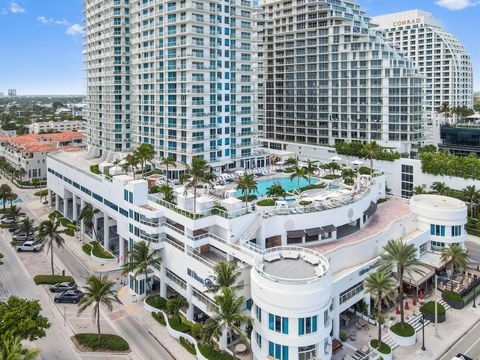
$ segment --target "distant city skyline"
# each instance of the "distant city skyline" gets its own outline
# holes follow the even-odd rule
[[[86,91],[84,77],[82,25],[83,15],[82,1],[69,1],[61,2],[53,0],[36,1],[32,0],[0,0],[0,38],[2,47],[9,56],[1,56],[0,61],[0,92],[7,94],[8,89],[15,88],[18,95],[84,95]],[[480,4],[472,0],[425,0],[420,3],[414,0],[404,0],[396,2],[385,0],[357,0],[370,17],[372,16],[418,8],[432,12],[434,16],[443,22],[445,29],[453,33],[462,41],[472,57],[474,68],[474,90],[480,92],[480,43],[471,27],[480,17]]]

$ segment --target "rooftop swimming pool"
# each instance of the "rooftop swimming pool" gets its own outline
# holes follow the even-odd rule
[[[298,179],[296,178],[290,181],[289,177],[283,177],[279,178],[275,178],[263,180],[257,180],[257,192],[251,193],[260,196],[266,196],[267,190],[270,187],[275,183],[279,182],[287,192],[296,189],[298,186]],[[300,179],[300,187],[308,186],[308,180],[304,179]],[[237,190],[234,195],[235,197],[239,197],[243,195],[242,190]],[[318,179],[311,178],[311,183],[314,184],[318,182]]]

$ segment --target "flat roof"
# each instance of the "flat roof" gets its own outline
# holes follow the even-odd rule
[[[267,273],[276,277],[295,280],[299,280],[307,278],[315,277],[315,266],[301,259],[293,260],[295,259],[282,259],[269,263],[264,261],[264,271]]]
[[[49,156],[76,168],[90,173],[90,166],[94,165],[98,165],[103,162],[101,158],[93,158],[89,159],[87,151],[79,151],[74,153],[61,151],[49,154]]]
[[[453,198],[440,195],[426,194],[424,195],[416,195],[412,197],[410,201],[418,206],[435,208],[444,209],[461,209],[467,207],[463,201]]]

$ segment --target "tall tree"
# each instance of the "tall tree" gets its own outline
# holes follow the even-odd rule
[[[306,176],[307,174],[309,186],[311,183],[311,178],[315,173],[318,169],[318,167],[316,163],[318,161],[307,160],[307,163],[305,167],[304,168],[305,170],[305,174]]]
[[[219,294],[214,297],[215,302],[219,307],[211,309],[213,313],[211,318],[207,320],[202,331],[202,340],[208,343],[212,339],[219,339],[225,331],[230,338],[231,332],[235,333],[243,339],[246,343],[248,339],[242,328],[244,325],[248,325],[251,321],[250,317],[243,312],[245,300],[243,296],[237,297],[234,289],[224,287]],[[235,347],[232,347],[233,357],[237,360]],[[231,338],[229,343],[233,343],[233,338]]]
[[[244,197],[246,211],[248,212],[248,198],[251,192],[253,192],[257,191],[257,182],[255,179],[253,174],[245,174],[238,180],[237,185],[237,190],[241,190]]]
[[[113,302],[121,303],[113,289],[116,282],[108,280],[108,275],[104,274],[99,276],[92,275],[87,279],[86,284],[83,288],[84,295],[78,304],[78,314],[80,314],[93,304],[92,312],[93,318],[96,319],[97,325],[97,340],[99,344],[101,337],[100,316],[100,305],[105,305],[109,311],[113,310]]]
[[[59,247],[63,247],[65,241],[62,235],[65,231],[60,229],[62,228],[59,217],[51,219],[45,220],[40,223],[36,237],[36,241],[43,244],[46,243],[47,245],[47,252],[50,251],[51,270],[53,276],[54,274],[53,246],[54,243]]]
[[[127,173],[132,170],[132,175],[135,180],[136,178],[136,172],[138,165],[140,162],[137,153],[129,153],[125,158],[123,163],[122,168],[125,173]]]
[[[183,296],[179,295],[169,300],[168,300],[166,304],[166,308],[169,315],[179,320],[180,320],[180,310],[188,306],[188,302],[187,301]]]
[[[34,220],[33,220],[28,217],[27,217],[23,219],[16,225],[17,228],[25,234],[26,234],[28,238],[34,233],[36,229],[34,225]]]
[[[95,208],[94,208],[92,204],[86,202],[83,208],[82,208],[78,217],[79,221],[83,222],[84,227],[88,227],[92,228],[93,236],[94,234],[94,239],[92,240],[98,240],[98,235],[96,229],[95,218],[96,214],[100,212],[100,210]]]
[[[421,264],[419,260],[416,257],[417,248],[412,244],[404,244],[401,239],[398,240],[389,240],[387,244],[384,247],[384,253],[381,254],[378,264],[380,272],[389,273],[396,268],[399,284],[399,301],[401,317],[401,326],[405,325],[404,316],[404,295],[403,280],[404,274],[412,278],[413,273],[424,273],[416,267]]]
[[[266,193],[267,197],[273,198],[275,200],[278,198],[285,198],[287,194],[285,190],[279,182],[276,182],[273,184],[268,188],[267,189]]]
[[[425,189],[421,186],[415,186],[412,191],[413,195],[419,195],[424,194],[426,193]]]
[[[148,269],[151,267],[159,267],[161,264],[161,259],[158,250],[150,250],[150,242],[141,241],[134,244],[132,249],[128,254],[127,262],[123,266],[123,274],[133,272],[135,276],[142,274],[144,274],[146,283],[149,290],[150,288],[150,284],[148,280]]]
[[[298,160],[295,158],[288,158],[285,162],[286,165],[293,166],[298,166]]]
[[[208,285],[208,292],[217,293],[223,288],[231,288],[236,290],[241,288],[241,286],[235,284],[241,274],[234,263],[225,261],[221,261],[215,265],[214,272],[214,281]]]
[[[13,205],[8,209],[7,214],[13,219],[14,223],[17,223],[21,217],[25,215],[25,214],[21,209],[21,208],[15,205]]]
[[[384,149],[378,144],[374,141],[371,142],[366,144],[364,148],[364,151],[365,157],[370,159],[370,167],[372,173],[373,171],[373,160],[378,158],[383,151]]]
[[[176,168],[176,163],[173,158],[169,157],[164,157],[161,161],[160,163],[161,165],[166,167],[166,175],[167,183],[168,185],[169,177],[169,168],[170,166]]]
[[[306,173],[304,168],[298,166],[298,165],[291,168],[293,168],[293,172],[290,174],[289,179],[292,180],[296,178],[297,180],[297,190],[301,189],[300,188],[300,183],[301,179],[307,179]]]
[[[382,334],[381,332],[383,320],[382,303],[383,301],[388,302],[393,301],[394,298],[395,284],[391,276],[379,271],[373,273],[370,273],[364,282],[364,289],[365,293],[368,293],[376,299],[374,303],[376,307],[378,326],[378,346],[381,346],[382,342]]]
[[[449,104],[446,102],[445,102],[441,104],[441,105],[437,110],[438,113],[444,115],[445,122],[447,122],[451,115],[451,110]]]
[[[446,195],[450,192],[450,188],[443,182],[435,182],[431,185],[431,189],[437,194],[442,195]]]
[[[454,269],[459,269],[463,272],[467,266],[468,260],[468,256],[467,251],[462,248],[461,246],[457,245],[452,245],[443,249],[441,253],[441,261],[449,264],[450,269],[451,267],[452,273]],[[453,282],[451,282],[452,287],[453,289]]]
[[[2,184],[0,187],[0,196],[3,202],[3,210],[5,210],[6,204],[6,202],[8,198],[12,192],[12,190],[8,184]]]
[[[141,165],[142,173],[142,177],[144,177],[144,171],[146,163],[152,161],[155,157],[155,151],[153,145],[144,143],[140,145],[136,151],[137,157]]]
[[[193,190],[194,200],[193,207],[193,212],[196,213],[197,186],[201,183],[211,183],[214,179],[214,175],[209,172],[209,167],[207,162],[203,159],[197,157],[193,157],[191,165],[186,164],[187,169],[186,171],[186,175],[188,179],[188,182],[185,186],[185,194],[191,187]]]
[[[465,198],[469,203],[470,216],[473,217],[474,215],[473,207],[474,205],[478,200],[480,196],[480,192],[478,190],[475,185],[470,185],[463,189],[462,192]]]
[[[0,345],[0,360],[33,360],[37,358],[39,354],[39,349],[23,348],[20,337],[15,337],[9,336],[4,339]]]
[[[164,184],[162,184],[159,188],[159,194],[160,192],[163,196],[163,200],[164,200],[170,203],[175,203],[175,198],[174,194],[173,189],[171,186],[166,183]]]

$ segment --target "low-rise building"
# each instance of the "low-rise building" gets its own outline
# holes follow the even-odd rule
[[[30,133],[40,134],[50,132],[65,132],[85,130],[86,121],[74,120],[70,121],[66,120],[67,121],[37,121],[29,125],[29,129]]]
[[[402,239],[405,243],[414,244],[424,272],[422,276],[402,280],[412,292],[432,288],[432,277],[446,265],[441,261],[439,251],[453,244],[463,245],[466,238],[465,226],[467,209],[464,203],[455,199],[434,195],[421,195],[408,200],[393,198],[379,204],[379,200],[385,198],[385,174],[359,176],[351,187],[333,182],[323,189],[307,190],[302,198],[291,194],[286,201],[277,201],[274,206],[250,206],[246,209],[244,203],[235,197],[214,196],[208,189],[196,189],[197,198],[180,186],[175,187],[175,204],[164,201],[160,196],[148,193],[148,181],[124,175],[109,176],[90,172],[90,165],[100,165],[101,159],[88,159],[87,153],[58,152],[47,156],[48,201],[67,217],[77,221],[83,205],[89,203],[99,210],[95,223],[100,242],[122,262],[135,243],[147,240],[153,249],[159,250],[162,260],[161,266],[150,269],[151,288],[165,298],[178,294],[186,298],[189,305],[184,315],[191,321],[208,318],[215,303],[213,294],[207,290],[215,275],[214,268],[221,261],[234,262],[241,273],[238,284],[243,286],[238,294],[245,296],[247,309],[253,320],[251,338],[252,359],[331,359],[333,339],[338,338],[345,321],[365,302],[370,310],[370,294],[364,293],[364,278],[375,269],[375,263],[389,239]],[[130,273],[127,278],[131,292],[143,297],[148,287],[144,276]],[[288,181],[288,176],[274,171],[268,180],[258,178],[258,191],[263,192],[268,184]],[[227,336],[221,336],[220,345],[223,350],[227,345]],[[369,359],[380,359],[380,354],[374,355]]]
[[[0,136],[0,157],[2,157],[17,170],[23,173],[20,177],[23,180],[29,180],[37,178],[42,179],[46,179],[46,157],[48,153],[61,150],[66,151],[78,151],[86,146],[83,142],[84,136],[84,132],[61,132],[63,133],[45,134],[29,134],[18,136]]]

